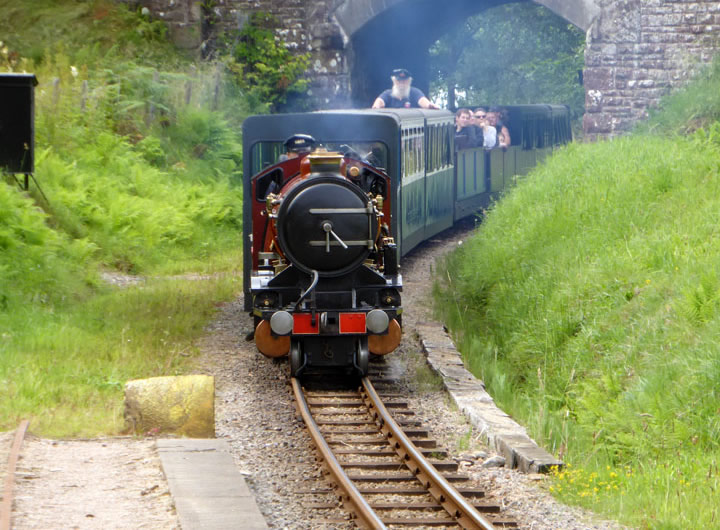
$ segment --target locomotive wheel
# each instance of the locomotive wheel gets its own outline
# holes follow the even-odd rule
[[[291,377],[299,377],[303,370],[305,363],[305,356],[303,352],[299,342],[293,341],[291,344],[289,355],[290,363],[290,373]]]
[[[357,344],[355,364],[360,376],[363,377],[367,376],[369,371],[369,351],[367,342],[367,338],[358,340]]]

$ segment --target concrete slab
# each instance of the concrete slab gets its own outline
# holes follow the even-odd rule
[[[183,530],[212,530],[216,529],[255,530],[264,530],[268,527],[242,475],[234,464],[227,441],[216,439],[160,439],[156,442],[161,461]]]

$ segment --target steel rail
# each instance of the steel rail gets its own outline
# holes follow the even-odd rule
[[[23,420],[16,431],[13,443],[9,455],[3,497],[3,501],[0,507],[0,530],[8,530],[11,528],[12,494],[16,467],[20,450],[29,422],[28,420]]]
[[[338,486],[343,492],[343,502],[349,503],[349,507],[360,521],[356,521],[365,528],[378,529],[387,529],[384,523],[370,506],[354,484],[348,477],[321,433],[319,427],[313,418],[301,387],[297,378],[291,378],[291,382],[296,401],[304,421],[321,455],[333,476]]]
[[[377,417],[382,423],[382,430],[399,455],[405,462],[430,493],[463,528],[472,529],[494,530],[493,524],[481,515],[428,461],[405,434],[386,409],[376,391],[368,378],[364,377],[361,382],[368,398],[368,406],[373,409]]]

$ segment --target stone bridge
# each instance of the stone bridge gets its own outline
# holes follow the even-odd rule
[[[426,91],[429,83],[427,65],[430,45],[462,20],[490,8],[516,0],[203,0],[140,0],[135,2],[151,9],[153,15],[167,21],[176,42],[198,50],[220,30],[241,28],[252,11],[270,12],[280,21],[276,33],[288,48],[312,55],[310,96],[317,107],[332,108],[370,105],[376,95],[389,85],[389,72],[395,67],[405,67],[414,73],[415,85]],[[694,0],[534,0],[587,32],[584,80],[586,103],[583,125],[587,138],[610,137],[628,130],[671,88],[682,84],[701,65],[709,62],[720,46],[720,1]],[[221,21],[210,30],[202,22],[209,9]]]

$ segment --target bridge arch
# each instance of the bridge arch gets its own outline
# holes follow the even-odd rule
[[[367,107],[378,93],[389,86],[389,73],[393,68],[404,67],[411,71],[415,79],[414,84],[427,93],[429,85],[429,73],[427,69],[429,48],[439,38],[457,24],[471,16],[493,7],[519,0],[345,0],[334,10],[334,17],[349,45],[351,70],[350,74],[352,91],[351,98],[354,105]],[[600,11],[594,0],[536,0],[536,3],[544,6],[583,30],[587,30]]]
[[[345,0],[336,7],[335,14],[337,21],[343,29],[349,38],[372,19],[380,15],[385,11],[408,0]],[[535,0],[536,3],[544,6],[585,31],[589,28],[593,20],[600,12],[600,8],[594,0]],[[497,5],[511,1],[523,1],[521,0],[508,0],[504,1],[485,2]],[[436,1],[437,7],[448,3]],[[483,2],[469,2],[481,5]]]
[[[635,122],[647,117],[648,111],[671,88],[683,85],[692,74],[711,61],[720,49],[717,36],[720,25],[720,3],[716,0],[320,0],[227,0],[213,2],[211,32],[203,33],[203,13],[197,0],[133,0],[167,23],[173,40],[180,46],[200,53],[214,37],[226,30],[238,31],[253,11],[270,12],[277,20],[276,35],[289,49],[312,54],[312,65],[307,74],[310,86],[305,98],[310,105],[326,108],[369,105],[376,95],[390,84],[388,77],[392,68],[403,66],[414,72],[416,86],[428,90],[427,54],[431,44],[463,19],[487,9],[512,2],[533,1],[586,31],[585,67],[583,73],[586,96],[583,123],[586,138],[606,138],[629,131]]]

